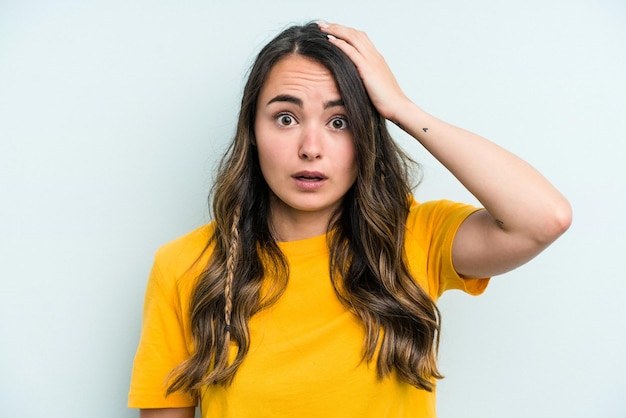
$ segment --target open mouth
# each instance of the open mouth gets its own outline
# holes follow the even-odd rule
[[[293,178],[299,181],[310,182],[316,182],[326,180],[327,178],[323,173],[315,171],[301,171],[301,172],[294,173]]]
[[[321,181],[325,179],[325,177],[317,176],[295,176],[295,177],[297,180],[310,182]]]
[[[312,191],[317,190],[322,187],[326,183],[327,177],[323,173],[315,171],[302,171],[294,174],[292,177],[294,179],[297,186],[299,189],[307,191]]]

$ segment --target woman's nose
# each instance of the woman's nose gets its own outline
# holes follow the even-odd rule
[[[322,155],[322,132],[317,128],[310,127],[304,131],[303,134],[300,146],[299,153],[300,158],[310,160],[319,159]]]

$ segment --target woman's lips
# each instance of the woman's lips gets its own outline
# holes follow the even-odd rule
[[[327,178],[324,174],[320,172],[308,171],[304,171],[296,173],[292,176],[297,187],[303,190],[310,191],[316,190],[323,186],[327,179]]]

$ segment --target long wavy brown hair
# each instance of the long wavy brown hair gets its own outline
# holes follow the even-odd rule
[[[333,74],[343,101],[354,139],[358,164],[357,178],[328,225],[328,243],[330,251],[330,276],[338,297],[362,322],[365,332],[363,360],[370,362],[375,360],[379,378],[387,377],[394,369],[399,378],[420,389],[433,390],[433,380],[440,377],[436,363],[440,329],[439,312],[434,302],[417,283],[408,270],[404,252],[406,220],[409,213],[413,162],[393,141],[382,118],[372,104],[355,66],[346,55],[330,43],[315,23],[287,28],[261,50],[252,67],[243,94],[236,134],[220,163],[212,193],[212,211],[214,218],[214,232],[208,247],[213,249],[206,268],[197,281],[189,304],[194,347],[192,356],[173,370],[167,393],[181,391],[195,393],[204,385],[216,384],[229,385],[251,346],[248,321],[256,313],[275,302],[282,294],[288,281],[289,267],[274,238],[269,220],[269,188],[261,173],[255,143],[254,126],[258,96],[269,72],[278,61],[292,54],[299,54],[321,63]],[[233,361],[228,361],[232,345],[237,352]]]

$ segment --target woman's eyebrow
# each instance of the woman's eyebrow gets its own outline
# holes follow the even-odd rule
[[[338,107],[338,106],[342,107],[344,106],[344,102],[342,99],[338,99],[336,100],[332,100],[324,103],[324,109],[327,109],[333,107]]]
[[[283,94],[276,96],[268,101],[267,105],[277,102],[285,102],[292,103],[302,108],[303,106],[303,101],[300,99],[294,96]],[[344,106],[344,102],[340,97],[340,99],[328,101],[324,103],[324,110],[332,107]]]
[[[277,95],[277,96],[268,101],[267,105],[268,105],[275,102],[285,102],[292,103],[298,106],[299,107],[303,107],[303,103],[302,100],[294,96],[281,94],[282,95]]]

